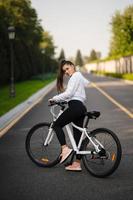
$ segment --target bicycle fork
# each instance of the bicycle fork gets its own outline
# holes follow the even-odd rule
[[[54,134],[52,126],[52,125],[51,123],[48,134],[45,140],[44,145],[45,146],[50,145],[48,144],[52,141]]]

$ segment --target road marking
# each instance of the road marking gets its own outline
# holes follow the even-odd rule
[[[133,118],[133,113],[132,113],[126,108],[121,104],[119,103],[109,95],[103,90],[94,83],[92,81],[91,85],[101,92],[104,96],[108,98],[108,99],[118,107],[124,112],[131,118]]]

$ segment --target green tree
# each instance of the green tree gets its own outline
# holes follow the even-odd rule
[[[54,48],[55,48],[53,44],[52,37],[45,31],[43,29],[38,18],[36,11],[31,5],[31,0],[0,0],[0,46],[2,47],[0,53],[0,83],[4,84],[8,82],[10,75],[9,64],[9,57],[10,57],[8,33],[7,30],[10,25],[14,25],[16,30],[16,37],[14,43],[15,66],[15,77],[16,81],[27,79],[32,76],[41,73],[43,70],[43,58],[40,45],[43,41],[48,44],[46,50],[47,59],[47,63],[49,62],[50,67],[54,59]],[[45,32],[45,37],[44,35]]]
[[[115,12],[114,17],[113,15],[111,23],[112,29],[112,35],[111,39],[110,44],[109,56],[122,56],[133,53],[133,6],[128,6],[124,11],[122,14],[120,11]]]
[[[83,62],[82,54],[81,54],[80,50],[77,50],[75,61],[75,65],[77,65],[81,67],[82,67],[84,63]]]
[[[43,64],[44,72],[47,72],[56,71],[57,66],[57,62],[54,58],[55,50],[56,47],[54,45],[53,38],[48,31],[44,31],[43,34],[43,39],[41,43],[40,44],[41,51],[43,55],[42,54],[43,58]]]
[[[98,56],[97,58],[97,53],[93,48],[90,53],[89,61],[92,61],[97,60]]]
[[[64,49],[61,49],[60,54],[58,60],[60,62],[63,60],[65,60],[65,56]]]

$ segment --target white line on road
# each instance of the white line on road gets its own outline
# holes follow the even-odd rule
[[[119,103],[109,95],[103,90],[94,83],[92,81],[92,86],[96,88],[98,90],[106,97],[113,103],[118,107],[124,112],[131,118],[133,118],[133,113],[132,113],[126,108],[121,104]]]

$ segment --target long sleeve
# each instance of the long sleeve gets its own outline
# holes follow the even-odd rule
[[[68,82],[67,89],[62,93],[53,97],[53,100],[58,102],[60,101],[64,101],[75,100],[73,99],[79,100],[83,102],[86,98],[85,92],[85,88],[89,83],[89,81],[85,78],[84,77],[80,72],[75,72],[71,77]]]
[[[58,101],[62,101],[70,99],[75,93],[76,89],[77,90],[79,83],[80,80],[78,76],[72,76],[69,81],[67,86],[67,90],[66,88],[65,92],[62,93],[53,97],[53,100]]]
[[[88,80],[81,74],[83,82],[84,82],[84,86],[87,87],[90,83],[90,81]]]

